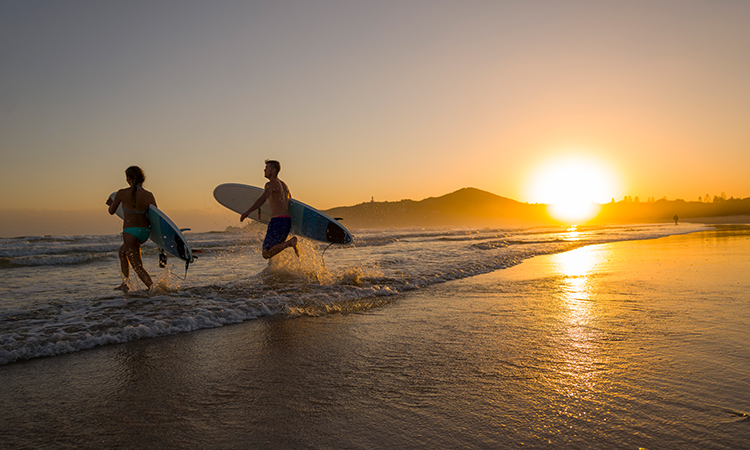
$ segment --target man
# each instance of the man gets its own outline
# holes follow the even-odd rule
[[[291,194],[286,184],[277,177],[281,167],[279,161],[265,160],[264,176],[269,179],[264,188],[264,192],[261,196],[240,218],[241,223],[255,210],[259,208],[268,200],[271,208],[271,219],[268,225],[266,236],[262,248],[262,255],[264,259],[269,259],[288,247],[292,247],[299,258],[299,251],[296,237],[286,240],[291,228],[291,220],[288,209],[289,201]]]

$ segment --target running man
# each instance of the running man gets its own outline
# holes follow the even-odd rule
[[[271,219],[268,225],[266,236],[262,248],[262,255],[264,259],[269,259],[288,247],[292,247],[299,258],[299,250],[296,237],[286,240],[291,228],[291,218],[289,214],[289,201],[291,194],[286,184],[277,177],[281,167],[279,162],[274,160],[265,160],[264,176],[269,179],[264,188],[264,192],[261,196],[240,218],[241,222],[268,200],[271,208]]]

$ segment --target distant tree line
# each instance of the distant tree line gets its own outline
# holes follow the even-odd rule
[[[734,197],[727,198],[727,194],[725,192],[721,192],[721,194],[712,196],[709,193],[704,196],[698,196],[698,203],[716,203],[728,200],[734,200]],[[633,197],[628,195],[623,197],[622,202],[629,203],[631,202],[636,203],[641,202],[638,196]],[[654,197],[648,197],[647,203],[653,203],[657,201]],[[660,199],[666,201],[669,199],[665,196]],[[611,203],[616,203],[615,199],[612,197]],[[685,200],[677,199],[679,201],[683,201]]]
[[[676,214],[681,219],[727,216],[733,216],[750,215],[750,198],[741,199],[727,198],[723,191],[721,195],[713,196],[702,196],[696,201],[687,201],[680,199],[670,201],[665,198],[654,200],[650,197],[648,202],[640,202],[636,198],[625,197],[621,202],[612,202],[602,205],[602,210],[592,222],[601,223],[615,222],[619,223],[634,222],[664,222],[672,220]]]

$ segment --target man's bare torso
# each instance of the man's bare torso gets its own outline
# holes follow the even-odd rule
[[[271,217],[288,216],[289,214],[288,206],[291,196],[287,185],[282,181],[277,178],[266,183],[265,188],[269,195],[268,199],[271,209]]]

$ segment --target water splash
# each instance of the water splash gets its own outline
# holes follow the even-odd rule
[[[287,250],[283,251],[269,260],[268,265],[260,274],[264,282],[271,284],[287,282],[298,283],[313,283],[322,285],[333,284],[334,278],[325,266],[316,246],[311,241],[303,239],[298,239],[299,257],[296,256],[293,251]]]

